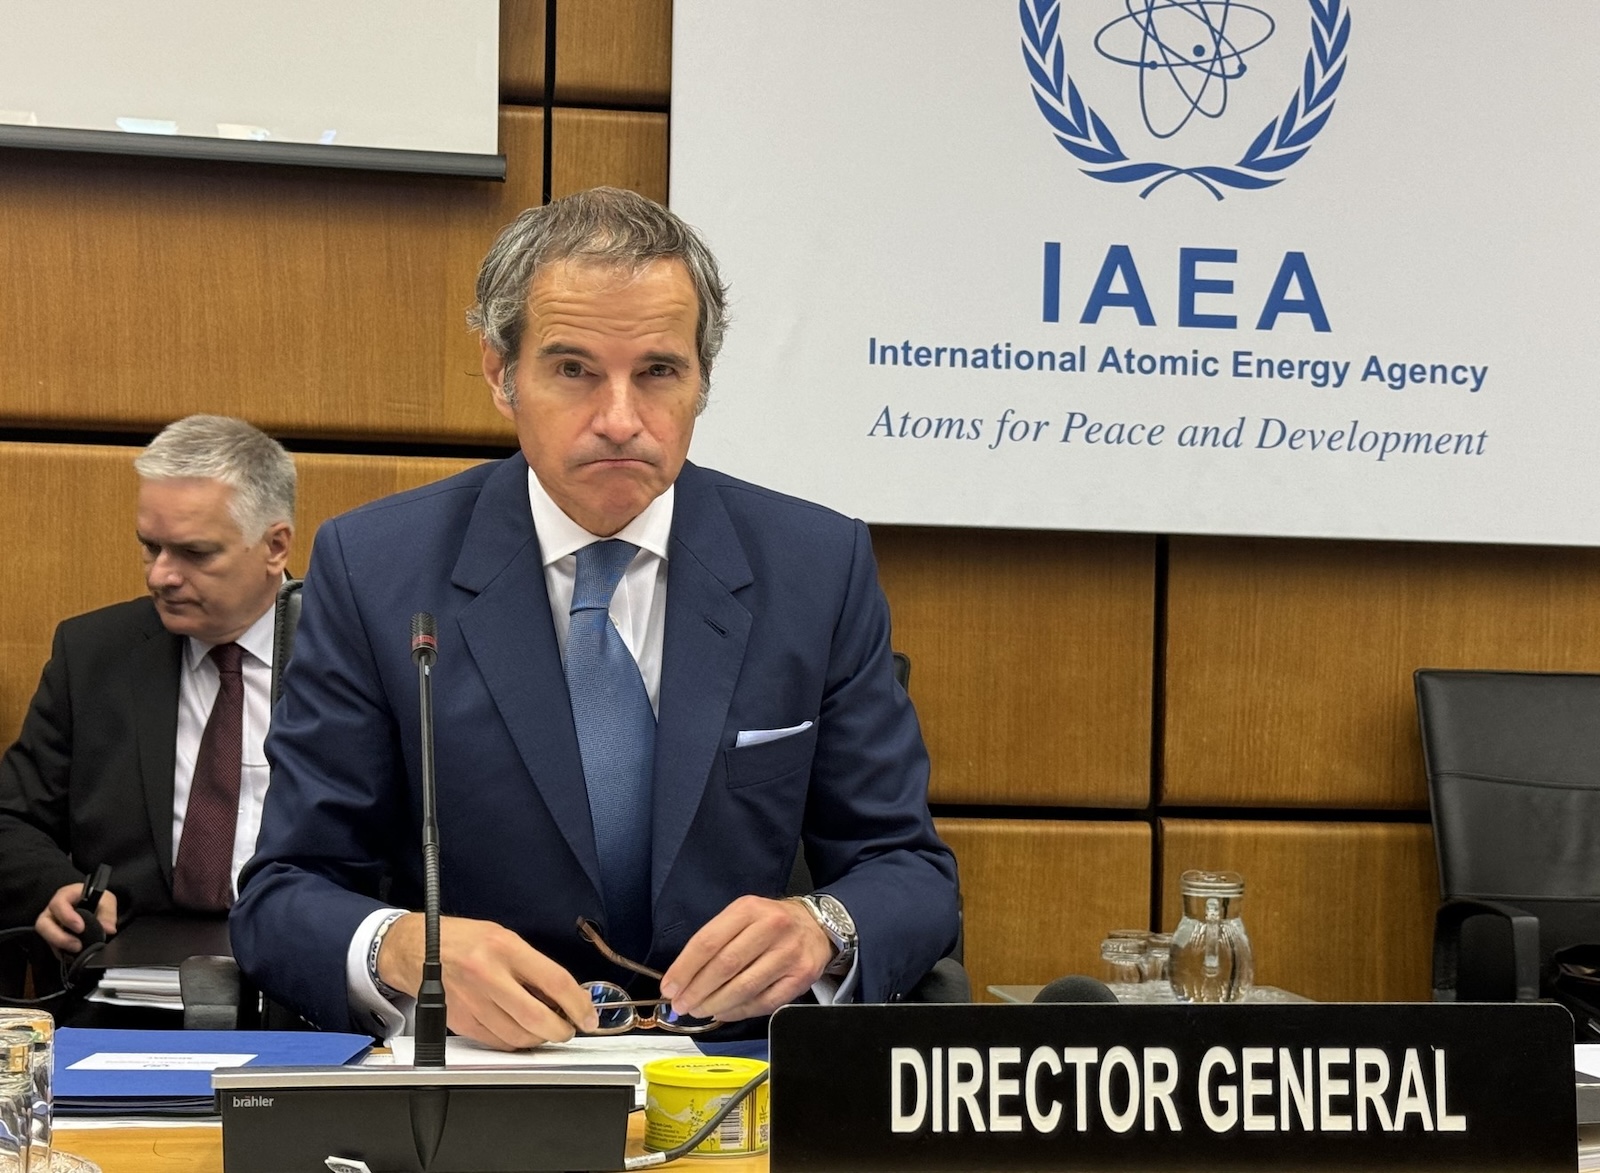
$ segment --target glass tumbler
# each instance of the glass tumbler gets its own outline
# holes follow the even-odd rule
[[[1244,1001],[1253,983],[1253,960],[1251,946],[1240,915],[1245,884],[1239,873],[1193,870],[1184,872],[1180,880],[1184,914],[1173,936],[1170,957],[1171,987],[1179,1001],[1216,1003]]]
[[[1150,933],[1147,939],[1145,951],[1140,963],[1143,980],[1147,983],[1167,983],[1170,978],[1170,954],[1174,935],[1163,933]]]
[[[34,1092],[32,1066],[33,1032],[23,1029],[0,1029],[0,1173],[29,1173]]]
[[[51,1169],[52,1135],[52,1101],[51,1082],[53,1067],[53,1047],[54,1021],[49,1012],[27,1008],[0,1008],[0,1031],[29,1031],[32,1038],[31,1075],[32,1081],[32,1098],[29,1123],[30,1166],[37,1173],[47,1173]]]
[[[1137,937],[1119,936],[1114,933],[1102,941],[1101,955],[1105,965],[1108,982],[1116,984],[1138,984],[1142,979],[1140,964],[1145,948],[1144,933]]]

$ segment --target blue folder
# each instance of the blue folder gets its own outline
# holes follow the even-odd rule
[[[208,1114],[214,1111],[210,1066],[163,1070],[125,1070],[107,1066],[116,1063],[116,1056],[141,1055],[250,1056],[245,1061],[229,1060],[227,1066],[312,1066],[348,1064],[365,1056],[373,1042],[365,1035],[303,1031],[219,1031],[87,1029],[64,1027],[56,1031],[53,1094],[56,1111],[64,1115]]]

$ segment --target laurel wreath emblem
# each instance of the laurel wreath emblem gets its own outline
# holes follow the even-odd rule
[[[1167,163],[1131,161],[1104,120],[1084,102],[1073,80],[1067,74],[1059,24],[1061,0],[1018,0],[1023,32],[1022,46],[1035,100],[1061,146],[1082,163],[1083,173],[1103,182],[1120,184],[1151,181],[1139,194],[1143,199],[1167,181],[1182,175],[1197,181],[1219,200],[1226,197],[1221,187],[1249,190],[1265,189],[1283,181],[1283,172],[1301,159],[1327,123],[1345,71],[1351,20],[1342,0],[1310,0],[1312,45],[1306,56],[1302,82],[1282,115],[1268,123],[1233,166],[1181,167]]]

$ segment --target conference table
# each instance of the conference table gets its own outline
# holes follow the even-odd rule
[[[221,1126],[214,1122],[175,1125],[104,1128],[73,1127],[71,1121],[57,1121],[57,1148],[95,1161],[104,1173],[222,1173]],[[769,1164],[765,1154],[747,1157],[684,1158],[672,1163],[720,1173],[766,1173]],[[630,1120],[628,1156],[643,1154],[643,1112],[634,1112]]]
[[[198,1125],[83,1129],[64,1124],[57,1129],[59,1148],[95,1161],[104,1173],[222,1173],[221,1126],[211,1123]],[[672,1165],[719,1173],[767,1173],[768,1161],[765,1154],[748,1157],[682,1158]],[[1600,1164],[1600,1137],[1586,1137],[1579,1152],[1589,1159],[1579,1167],[1590,1170]],[[642,1154],[643,1118],[639,1111],[631,1119],[628,1156]]]

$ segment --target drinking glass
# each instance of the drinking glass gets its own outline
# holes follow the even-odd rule
[[[1101,947],[1101,957],[1105,964],[1108,982],[1114,984],[1136,985],[1142,981],[1140,962],[1145,950],[1145,935],[1142,931],[1137,937],[1117,934],[1124,931],[1116,931],[1103,940]]]
[[[0,1173],[29,1173],[34,1094],[32,1060],[34,1039],[32,1030],[20,1029],[0,1029]]]
[[[1170,955],[1174,935],[1163,933],[1151,933],[1147,938],[1144,954],[1140,963],[1143,980],[1147,983],[1167,983],[1170,978]]]
[[[53,1047],[54,1021],[49,1012],[28,1008],[0,1008],[0,1031],[20,1030],[30,1032],[32,1037],[31,1073],[32,1087],[29,1127],[30,1166],[36,1173],[47,1173],[51,1168],[52,1138],[52,1101],[51,1082],[53,1066]]]

